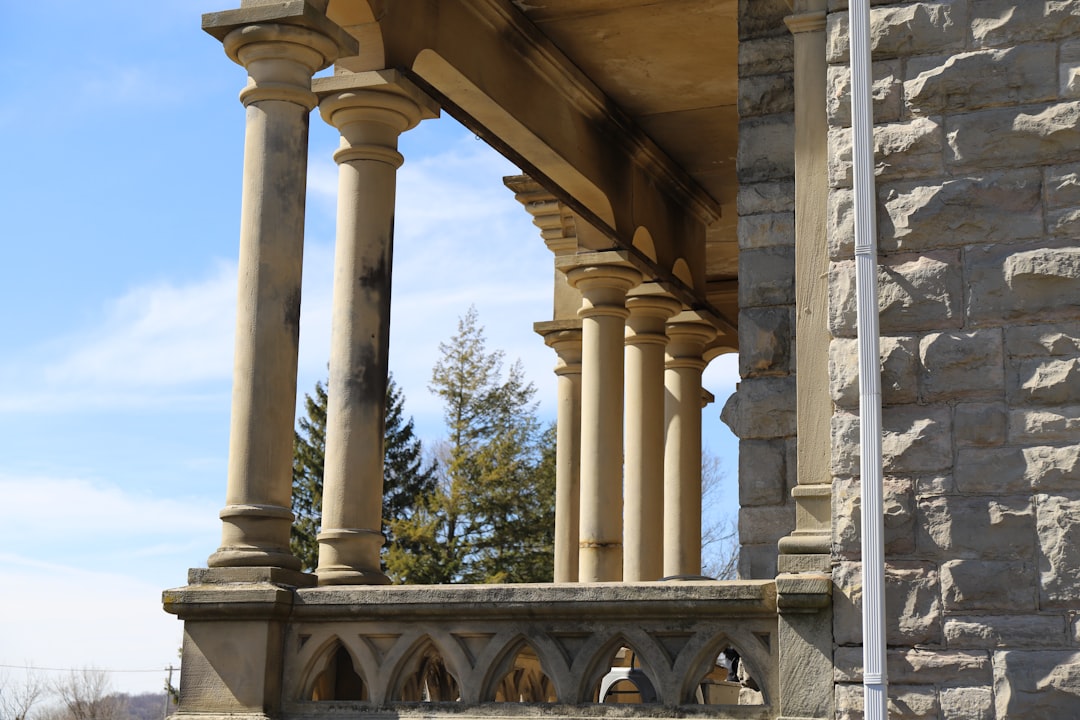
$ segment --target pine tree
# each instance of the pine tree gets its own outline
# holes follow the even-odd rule
[[[323,382],[316,382],[314,396],[305,393],[305,416],[298,420],[299,429],[294,436],[292,506],[294,517],[290,539],[290,548],[293,554],[300,559],[303,571],[313,571],[317,564],[318,543],[316,538],[321,524],[321,514],[325,451],[325,439],[327,415],[327,392]]]

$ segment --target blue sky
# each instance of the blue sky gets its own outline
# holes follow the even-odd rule
[[[184,584],[188,567],[202,566],[219,541],[218,511],[224,499],[244,115],[237,96],[246,76],[200,28],[199,14],[231,7],[202,0],[156,0],[152,3],[42,0],[8,4],[0,28],[0,198],[0,307],[0,498],[0,665],[123,670],[112,675],[114,687],[130,692],[157,691],[180,643],[181,625],[160,609],[160,590]],[[554,417],[554,355],[532,331],[532,321],[550,319],[552,260],[529,217],[500,180],[518,170],[448,118],[424,123],[401,139],[406,163],[399,172],[391,365],[421,436],[428,444],[442,437],[441,408],[426,387],[439,342],[449,337],[470,304],[476,304],[491,347],[523,361],[546,418]],[[336,133],[314,115],[312,128],[299,387],[306,392],[324,375],[328,351],[336,179]],[[705,410],[706,444],[722,456],[727,477],[722,502],[735,507],[736,442],[717,418],[734,385],[736,362],[727,356],[711,364],[705,380],[718,402]],[[21,672],[0,666],[0,676]]]

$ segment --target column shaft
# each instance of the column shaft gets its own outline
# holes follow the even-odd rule
[[[556,477],[556,492],[554,554],[554,582],[577,582],[579,569],[579,540],[581,432],[581,363],[582,343],[580,330],[564,330],[544,338],[558,353],[559,363],[555,370],[557,378]]]

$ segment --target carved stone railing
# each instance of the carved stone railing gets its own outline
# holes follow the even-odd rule
[[[282,713],[289,718],[324,718],[330,715],[497,717],[650,717],[775,718],[778,687],[777,599],[774,581],[690,582],[619,584],[371,587],[327,587],[296,590],[285,626]],[[758,688],[751,693],[730,681],[717,659],[729,648],[741,655],[743,685]],[[599,704],[601,684],[614,690]]]

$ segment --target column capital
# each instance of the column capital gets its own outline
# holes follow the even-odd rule
[[[555,369],[556,375],[581,373],[582,337],[582,324],[580,319],[564,320],[546,321],[534,323],[534,331],[543,337],[545,344],[552,348],[556,352],[559,362]]]
[[[335,45],[323,68],[337,58],[358,54],[359,42],[342,28],[327,18],[326,13],[308,0],[285,0],[266,5],[250,5],[235,9],[202,14],[202,29],[222,42],[236,31],[251,27],[260,27],[269,25],[285,26],[306,29],[323,36]],[[252,31],[255,36],[260,31]]]
[[[353,125],[367,121],[380,123],[389,127],[396,135],[416,126],[421,120],[437,118],[440,111],[437,103],[396,70],[380,70],[355,73],[345,73],[313,80],[312,89],[319,99],[320,114],[327,123],[337,128],[345,135],[351,131]]]
[[[824,32],[826,28],[826,14],[825,10],[813,10],[786,16],[784,22],[792,34],[797,34],[809,32]]]
[[[663,346],[667,344],[668,338],[665,332],[665,321],[680,312],[682,305],[654,281],[634,287],[627,295],[626,306],[629,313],[625,333],[625,344],[630,345],[655,344]]]
[[[667,368],[688,367],[698,367],[702,369],[706,366],[703,356],[707,344],[714,339],[717,333],[716,327],[701,314],[695,311],[683,311],[669,320],[666,329],[669,340],[665,365]]]

